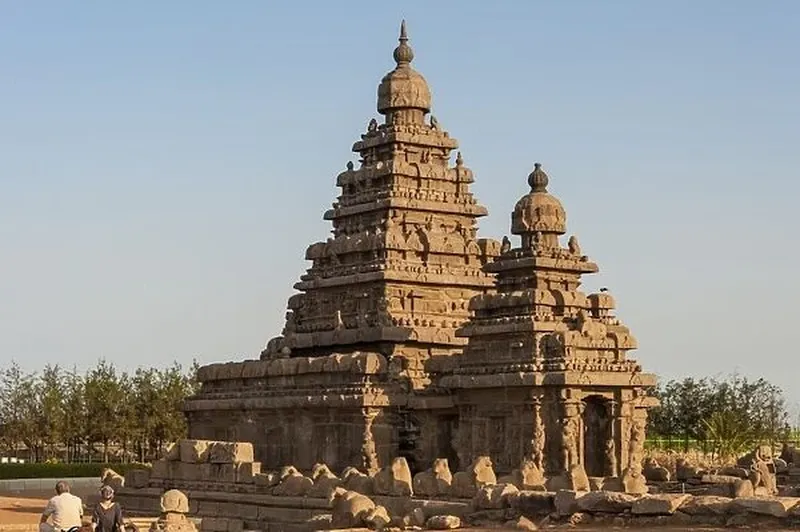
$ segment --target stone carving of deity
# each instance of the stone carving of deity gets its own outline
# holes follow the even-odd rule
[[[572,417],[563,420],[562,429],[562,433],[561,450],[563,467],[566,471],[573,465],[578,463],[578,433],[577,420]]]

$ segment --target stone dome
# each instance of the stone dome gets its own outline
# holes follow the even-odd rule
[[[416,109],[428,113],[431,108],[431,93],[426,80],[422,75],[409,66],[414,57],[413,49],[407,44],[408,40],[406,30],[405,21],[402,21],[399,39],[400,43],[394,51],[393,55],[397,65],[395,69],[385,75],[382,79],[378,89],[378,99],[377,108],[378,112],[384,115],[398,109]]]
[[[511,230],[513,234],[520,235],[536,233],[552,233],[560,235],[566,233],[566,213],[560,201],[555,197],[547,192],[547,187],[549,179],[539,163],[536,163],[533,171],[528,177],[528,182],[531,187],[531,192],[521,198],[516,204],[512,216],[512,225]]]

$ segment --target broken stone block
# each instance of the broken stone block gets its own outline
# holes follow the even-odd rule
[[[749,480],[737,479],[732,483],[732,496],[736,498],[745,497],[750,497],[754,496],[754,490],[752,482]]]
[[[331,525],[334,528],[352,528],[364,526],[366,517],[374,510],[376,506],[374,502],[367,496],[340,488],[336,488],[331,495],[332,516]]]
[[[686,482],[692,479],[697,478],[702,474],[702,470],[698,467],[687,460],[683,458],[678,458],[676,461],[676,480],[680,482]]]
[[[555,493],[542,491],[520,491],[508,498],[511,508],[522,515],[529,516],[533,516],[548,515],[555,510]]]
[[[742,497],[732,500],[730,508],[732,512],[744,512],[761,515],[783,518],[787,516],[789,511],[800,502],[800,498],[790,497]]]
[[[208,461],[208,454],[211,441],[203,440],[198,440],[184,439],[179,441],[180,451],[180,461],[186,463],[202,463]]]
[[[160,508],[162,513],[172,513],[185,514],[189,512],[189,508],[188,497],[183,492],[173,489],[165,492],[162,496],[160,502]]]
[[[325,464],[315,464],[312,469],[311,478],[314,484],[308,493],[308,497],[321,498],[329,498],[331,494],[334,490],[342,485],[342,480],[337,477]]]
[[[648,488],[646,484],[646,479],[640,471],[634,468],[626,468],[622,476],[622,486],[626,494],[645,494],[648,492]]]
[[[396,457],[390,465],[380,470],[373,478],[373,488],[376,494],[396,496],[410,496],[413,494],[412,483],[412,479],[409,467],[404,457]]]
[[[348,467],[342,472],[343,487],[347,490],[366,495],[372,495],[374,492],[374,485],[373,478],[365,474],[353,467]]]
[[[653,457],[648,457],[644,462],[643,473],[647,481],[656,482],[668,482],[671,476],[669,470],[661,466]]]
[[[596,492],[590,492],[583,496],[577,499],[577,506],[580,511],[592,513],[621,513],[625,511],[630,511],[633,503],[638,497],[627,493],[604,491],[598,491]]]
[[[656,495],[645,495],[634,502],[631,508],[631,513],[635,515],[671,515],[675,513],[679,507],[692,497],[690,494],[658,494]]]
[[[559,516],[569,516],[579,511],[577,501],[590,492],[586,491],[578,492],[573,490],[561,490],[555,493],[554,504],[556,512]]]
[[[278,474],[273,472],[269,472],[263,473],[254,474],[254,482],[256,486],[264,488],[270,488],[276,486],[280,482],[280,478]]]
[[[453,477],[450,471],[447,459],[436,459],[433,464],[432,468],[418,474],[413,477],[413,491],[418,496],[422,496],[435,497],[441,495],[445,495],[449,493]]]
[[[151,478],[158,479],[166,479],[170,478],[170,474],[171,470],[170,466],[170,462],[163,460],[158,460],[153,462],[151,470]]]
[[[254,451],[252,443],[246,442],[224,442],[218,441],[211,444],[208,453],[210,463],[242,463],[254,461]]]
[[[491,459],[486,456],[479,456],[473,462],[466,471],[458,472],[453,476],[453,481],[451,487],[451,496],[462,498],[473,498],[480,487],[497,484],[497,480],[492,465]]]
[[[590,491],[591,487],[588,477],[582,465],[578,464],[573,464],[568,470],[563,472],[559,475],[551,478],[547,480],[546,485],[549,491],[569,490],[576,491]]]
[[[381,530],[391,523],[391,519],[386,508],[380,505],[376,505],[373,509],[366,513],[363,519],[365,525],[369,528],[375,530]]]
[[[514,530],[520,530],[535,531],[539,528],[529,519],[523,516],[521,516],[515,519],[507,521],[504,525],[506,528]]]
[[[425,526],[429,529],[436,530],[456,529],[461,527],[461,520],[459,517],[452,515],[439,515],[437,516],[433,516],[428,519]]]
[[[510,507],[509,497],[518,493],[520,491],[512,484],[497,484],[493,485],[484,486],[478,489],[476,494],[472,501],[473,509],[480,510],[502,509]]]
[[[523,460],[519,469],[512,470],[512,481],[519,490],[544,490],[545,480],[543,473],[532,460]]]
[[[236,468],[236,482],[250,484],[255,482],[255,476],[261,472],[261,462],[241,462],[243,463],[234,464]]]
[[[307,477],[298,472],[296,472],[283,478],[279,484],[273,489],[273,494],[277,496],[288,496],[293,497],[306,496],[309,491],[313,486],[313,481]]]
[[[680,511],[689,515],[708,516],[718,516],[728,514],[732,499],[727,497],[707,495],[701,495],[695,496],[684,501],[679,508]]]

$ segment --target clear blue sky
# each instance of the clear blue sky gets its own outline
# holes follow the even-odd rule
[[[0,359],[16,359],[31,370],[52,362],[87,368],[102,356],[124,368],[198,359],[207,362],[257,356],[265,341],[281,329],[286,300],[303,269],[305,247],[329,235],[321,214],[336,196],[335,176],[353,156],[349,149],[374,115],[378,80],[391,68],[399,21],[406,17],[417,66],[432,86],[436,118],[460,141],[465,160],[476,172],[475,194],[491,213],[479,226],[482,236],[499,238],[508,231],[513,203],[527,191],[526,178],[534,161],[542,162],[568,212],[569,229],[602,270],[585,288],[609,287],[641,345],[635,356],[662,377],[738,372],[765,377],[787,388],[796,384],[799,352],[795,335],[800,297],[798,231],[800,107],[800,1],[541,2],[320,2],[210,1],[70,2],[21,1],[0,3]]]

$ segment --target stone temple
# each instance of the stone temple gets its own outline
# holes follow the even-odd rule
[[[290,298],[282,335],[269,341],[259,359],[208,365],[200,369],[201,390],[184,404],[191,438],[253,442],[257,459],[268,469],[290,464],[307,470],[320,461],[338,470],[354,465],[373,473],[397,456],[405,457],[413,470],[426,469],[435,458],[447,458],[453,471],[481,456],[489,456],[501,474],[533,461],[546,474],[558,474],[580,463],[589,476],[614,476],[641,464],[647,409],[658,403],[645,393],[656,381],[626,354],[638,346],[630,332],[613,314],[614,300],[607,291],[585,295],[580,289],[582,275],[598,272],[572,235],[562,246],[567,217],[561,202],[549,192],[550,179],[538,163],[527,178],[530,191],[518,200],[511,215],[511,232],[518,241],[477,238],[477,219],[488,214],[469,191],[474,175],[456,150],[458,144],[431,114],[431,92],[424,77],[410,66],[414,57],[403,25],[393,56],[396,66],[379,82],[377,108],[382,120],[372,119],[353,147],[359,163],[349,162],[336,179],[341,193],[324,216],[332,225],[332,238],[309,245],[305,255],[311,266],[295,285],[298,292]]]

